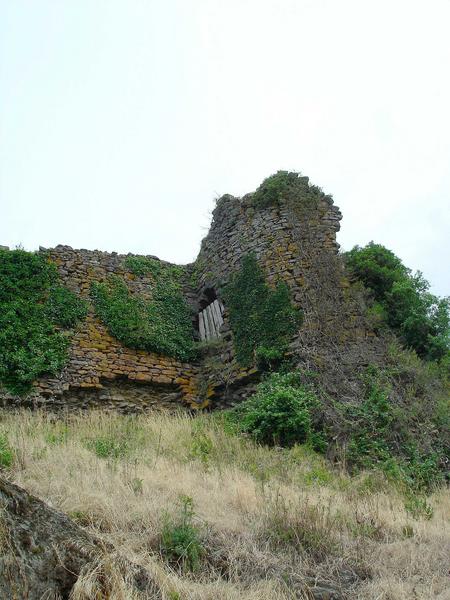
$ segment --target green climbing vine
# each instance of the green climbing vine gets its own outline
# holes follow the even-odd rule
[[[174,280],[175,282],[179,280],[183,272],[183,267],[163,262],[155,258],[144,256],[134,256],[130,255],[125,260],[125,266],[130,272],[140,277],[150,275],[155,279],[161,278]]]
[[[266,283],[263,272],[256,260],[255,254],[247,254],[243,259],[241,268],[232,278],[224,290],[224,298],[230,313],[230,319],[237,359],[242,366],[247,366],[256,360],[262,367],[269,368],[275,363],[281,362],[288,348],[289,341],[300,325],[302,316],[299,310],[291,304],[289,288],[284,282],[279,282],[275,289],[271,289]]]
[[[131,293],[125,281],[118,276],[110,276],[106,282],[94,282],[91,287],[91,295],[97,315],[108,328],[111,334],[128,347],[140,349],[184,360],[188,360],[194,357],[194,335],[191,311],[183,296],[180,281],[183,268],[146,257],[130,257],[126,259],[125,266],[138,277],[149,276],[153,279],[151,300],[138,295]]]
[[[47,260],[43,254],[27,252],[21,249],[11,250],[0,250],[0,383],[13,394],[24,394],[30,390],[35,379],[46,374],[56,375],[66,362],[69,342],[67,334],[63,329],[71,329],[81,320],[85,318],[87,311],[87,303],[61,284],[55,265]]]

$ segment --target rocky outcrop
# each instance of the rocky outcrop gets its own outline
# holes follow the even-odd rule
[[[6,600],[19,600],[66,599],[70,598],[77,581],[95,568],[101,571],[102,566],[113,561],[118,572],[122,572],[129,586],[139,597],[157,600],[162,598],[161,592],[146,570],[123,557],[117,557],[112,547],[103,541],[95,538],[73,522],[65,515],[53,509],[21,488],[0,477],[0,598]],[[115,583],[108,579],[107,573],[103,572],[97,584],[98,591],[102,594],[94,597],[110,597],[111,587]]]

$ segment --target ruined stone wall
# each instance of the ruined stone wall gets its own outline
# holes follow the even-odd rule
[[[336,241],[341,215],[330,197],[316,191],[312,195],[307,178],[299,178],[296,192],[268,207],[259,207],[250,194],[241,199],[226,195],[217,202],[210,230],[203,242],[196,262],[184,268],[183,291],[195,314],[214,297],[224,302],[220,292],[231,275],[238,270],[245,254],[254,253],[270,284],[283,280],[290,288],[292,300],[303,311],[304,321],[291,343],[291,355],[297,365],[324,374],[324,387],[341,396],[351,395],[356,369],[365,364],[376,361],[383,349],[364,320],[364,307],[345,276]],[[102,406],[135,411],[154,406],[222,407],[238,402],[254,389],[259,376],[255,367],[244,369],[234,360],[233,339],[226,305],[219,343],[206,344],[198,360],[192,364],[140,350],[127,348],[109,334],[106,328],[97,318],[91,304],[87,318],[74,332],[68,364],[57,377],[40,379],[36,384],[34,392],[26,401],[35,405],[46,404],[75,407]],[[112,273],[125,280],[131,292],[151,298],[152,275],[135,277],[126,267],[126,255],[96,251],[74,250],[66,245],[46,251],[49,259],[55,262],[64,284],[82,297],[88,297],[92,281],[103,281]],[[24,403],[22,399],[4,398],[4,402]],[[347,389],[341,387],[346,381]]]
[[[367,323],[362,299],[351,286],[345,274],[336,238],[342,216],[329,195],[319,194],[312,201],[307,178],[302,178],[294,195],[280,200],[276,205],[263,208],[255,206],[252,193],[240,199],[228,195],[220,198],[213,213],[211,229],[202,244],[193,272],[198,286],[196,295],[201,295],[203,288],[215,288],[218,294],[232,273],[238,269],[243,255],[253,252],[265,273],[268,281],[273,285],[282,280],[290,287],[292,300],[303,312],[303,322],[291,344],[291,355],[297,365],[326,375],[324,385],[331,392],[339,391],[340,395],[352,394],[351,390],[342,388],[343,382],[354,384],[356,371],[367,363],[379,361],[384,348],[375,337]],[[224,341],[215,368],[210,369],[206,366],[204,373],[213,388],[223,389],[224,372],[228,377],[231,403],[239,401],[243,388],[235,383],[252,381],[256,369],[242,370],[236,364],[233,373],[227,373],[226,368],[220,369],[220,363],[230,365],[234,355],[227,311],[223,331]],[[249,383],[248,389],[253,389],[254,383]],[[208,360],[214,365],[214,356]],[[216,398],[220,404],[224,398]]]
[[[155,404],[173,407],[175,399],[179,405],[198,406],[197,380],[200,367],[145,351],[125,347],[108,333],[107,329],[96,317],[91,303],[87,319],[78,325],[71,340],[69,360],[62,372],[56,377],[45,377],[35,383],[34,391],[26,400],[5,396],[3,402],[35,405],[67,406],[83,408],[89,405],[116,406],[122,410],[139,410]],[[126,256],[113,253],[84,250],[75,250],[67,246],[59,246],[46,252],[49,258],[56,264],[63,283],[70,289],[87,299],[92,281],[102,281],[112,274],[122,277],[132,292],[150,297],[151,277],[136,277],[127,270],[124,263]]]

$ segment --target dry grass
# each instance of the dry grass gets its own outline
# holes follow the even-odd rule
[[[448,599],[448,575],[450,498],[445,490],[438,490],[426,501],[435,510],[431,519],[414,518],[405,510],[404,497],[379,476],[364,474],[355,479],[331,470],[320,457],[300,447],[287,451],[257,447],[251,441],[227,434],[213,418],[155,413],[134,418],[97,412],[68,416],[63,421],[46,414],[25,412],[18,414],[0,413],[0,430],[6,433],[16,455],[10,475],[15,482],[71,516],[88,529],[112,542],[119,553],[146,567],[168,600],[256,600],[310,598],[315,584],[340,589],[344,598],[372,600]],[[192,497],[195,514],[192,523],[198,533],[202,549],[200,566],[193,574],[160,554],[160,540],[164,524],[179,519],[181,496]],[[110,557],[81,576],[73,591],[73,600],[94,599],[99,579],[111,581],[111,599],[140,599],[130,591],[118,557]]]

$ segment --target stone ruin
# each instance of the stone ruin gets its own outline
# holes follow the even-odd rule
[[[72,338],[68,363],[58,377],[44,377],[35,382],[33,392],[23,399],[4,393],[0,398],[4,406],[20,406],[74,409],[96,407],[117,409],[124,412],[135,412],[153,408],[213,408],[233,405],[252,391],[260,375],[256,367],[241,368],[234,359],[233,337],[226,305],[220,291],[230,276],[239,269],[242,257],[248,253],[254,253],[270,285],[283,280],[290,289],[292,301],[303,311],[304,319],[290,346],[290,355],[296,365],[317,371],[327,391],[350,397],[355,372],[370,362],[377,362],[384,350],[366,322],[363,299],[351,285],[345,272],[336,238],[342,216],[331,197],[321,193],[315,203],[308,200],[309,181],[301,176],[294,196],[267,207],[255,206],[251,193],[240,199],[227,194],[217,201],[210,230],[204,239],[196,262],[183,267],[182,285],[185,297],[193,310],[198,339],[211,342],[200,360],[190,363],[123,346],[96,317],[92,306],[85,321],[79,325]],[[128,255],[77,249],[61,245],[45,252],[57,267],[64,284],[82,297],[88,297],[91,283],[105,280],[111,273],[124,279],[131,292],[146,295],[150,282],[144,277],[136,277],[126,267],[125,260]]]

